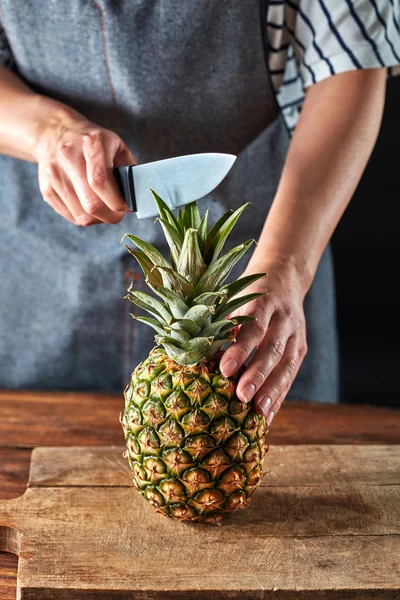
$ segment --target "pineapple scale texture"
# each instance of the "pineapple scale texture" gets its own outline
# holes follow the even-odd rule
[[[252,403],[241,403],[236,395],[236,386],[243,369],[233,377],[224,378],[218,368],[224,345],[235,341],[235,331],[255,318],[251,315],[237,315],[237,309],[262,295],[258,292],[242,295],[243,291],[266,274],[260,273],[251,274],[225,284],[233,268],[255,241],[248,240],[223,253],[225,242],[247,204],[234,211],[227,211],[209,230],[208,225],[208,211],[201,217],[196,203],[187,204],[176,217],[157,193],[151,190],[160,215],[159,222],[163,229],[170,251],[169,260],[150,244],[131,234],[124,235],[135,247],[124,245],[141,267],[153,296],[130,285],[126,299],[151,316],[132,314],[133,318],[153,328],[157,346],[145,361],[135,369],[125,390],[125,410],[121,420],[127,448],[125,455],[128,459],[133,473],[133,484],[158,512],[177,520],[220,522],[223,514],[245,507],[262,478],[262,463],[265,452],[264,440],[267,430],[265,419],[254,412]]]
[[[239,508],[245,508],[263,476],[262,463],[266,448],[264,440],[267,431],[265,419],[256,414],[250,405],[239,401],[235,394],[236,378],[224,378],[217,367],[217,361],[202,362],[194,366],[182,366],[170,359],[162,348],[155,348],[147,359],[136,368],[125,390],[125,410],[121,420],[127,448],[126,455],[133,473],[133,484],[159,512],[174,519],[218,523],[222,518],[223,513],[232,512]]]

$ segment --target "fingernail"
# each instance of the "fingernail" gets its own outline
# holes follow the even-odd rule
[[[270,426],[275,415],[274,411],[270,411],[270,412],[267,417],[267,425]]]
[[[80,225],[85,226],[89,225],[93,223],[93,217],[92,217],[88,214],[84,214],[74,218],[78,223]]]
[[[265,417],[266,415],[267,417],[269,406],[270,408],[271,402],[272,402],[270,397],[264,397],[260,399],[259,405],[261,410]]]
[[[228,359],[221,367],[221,371],[225,377],[228,377],[232,375],[237,371],[239,364],[237,360],[233,359]]]
[[[256,390],[255,385],[252,383],[248,383],[243,389],[240,394],[241,397],[244,402],[249,402],[254,395]]]

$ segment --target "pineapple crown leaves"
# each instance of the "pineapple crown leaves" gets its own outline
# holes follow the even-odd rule
[[[232,332],[236,327],[254,319],[250,316],[229,317],[233,311],[263,294],[254,293],[236,297],[240,292],[265,275],[264,273],[253,274],[224,285],[233,268],[255,241],[247,240],[221,255],[225,242],[249,202],[234,211],[229,210],[208,230],[208,211],[201,217],[197,204],[193,202],[180,209],[177,218],[155,190],[150,190],[158,207],[159,217],[155,220],[160,223],[170,250],[169,261],[152,245],[131,234],[125,234],[121,241],[131,255],[135,257],[145,276],[146,283],[156,296],[132,289],[132,284],[128,289],[125,298],[152,316],[131,316],[155,329],[155,342],[163,346],[168,356],[180,365],[193,365],[204,359],[210,361],[220,350],[222,345],[233,340]],[[135,249],[123,242],[130,239]]]

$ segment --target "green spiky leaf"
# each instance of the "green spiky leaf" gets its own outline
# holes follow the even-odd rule
[[[131,234],[125,234],[121,241],[126,237],[132,241],[137,247],[145,253],[149,260],[151,260],[155,266],[161,266],[167,268],[171,268],[170,264],[156,248],[150,244]]]
[[[156,286],[151,286],[154,292],[166,302],[174,318],[182,318],[189,311],[189,306],[176,294],[171,290],[162,286],[154,285]]]
[[[180,208],[178,212],[177,223],[178,221],[179,226],[181,231],[184,232],[184,212],[182,208]]]
[[[249,294],[232,300],[228,302],[224,303],[217,309],[216,316],[218,319],[222,319],[228,316],[233,312],[245,304],[263,295],[262,293],[252,293],[254,294]]]
[[[239,316],[232,317],[230,320],[234,325],[235,326],[241,325],[255,320],[255,317],[247,315],[237,315]]]
[[[188,311],[185,316],[186,319],[192,320],[199,325],[202,329],[211,323],[212,317],[212,312],[209,306],[203,305],[197,305],[191,307]]]
[[[192,304],[201,304],[209,306],[216,306],[225,296],[219,292],[205,292],[196,297],[192,300]]]
[[[154,190],[150,188],[150,191],[152,194],[158,209],[161,218],[168,221],[181,236],[183,236],[183,232],[178,222],[173,213],[169,207]]]
[[[131,234],[124,235],[135,245],[135,250],[126,245],[127,250],[134,256],[145,274],[146,282],[160,300],[143,292],[129,288],[127,298],[134,304],[150,313],[152,317],[136,317],[141,322],[154,328],[156,343],[164,346],[167,355],[180,365],[194,365],[203,359],[208,360],[214,357],[225,344],[232,341],[234,328],[255,319],[250,314],[227,318],[241,306],[263,294],[256,293],[237,297],[245,289],[265,274],[257,274],[243,277],[236,281],[223,285],[234,267],[250,247],[255,240],[248,240],[220,256],[223,247],[238,219],[247,205],[242,206],[234,212],[230,210],[222,216],[207,233],[208,210],[201,219],[196,202],[192,203],[180,210],[177,217],[155,191],[151,190],[160,215],[159,220],[171,252],[171,265],[155,247]]]
[[[206,258],[206,262],[209,262],[208,254],[212,256],[211,260],[214,261],[218,258],[225,243],[225,242],[242,213],[245,209],[251,203],[246,203],[230,215],[223,224],[219,230],[216,234],[207,254]]]
[[[167,320],[163,318],[163,316],[151,305],[137,298],[131,294],[129,294],[124,298],[127,299],[132,303],[153,315],[156,319],[165,324],[169,322],[171,315]]]
[[[214,339],[213,337],[196,337],[184,343],[184,349],[189,351],[193,350],[197,352],[201,352],[203,355],[207,354],[209,347],[213,343]]]
[[[209,209],[207,209],[201,221],[200,225],[198,229],[198,239],[200,248],[204,257],[204,250],[207,237],[207,231],[208,219]]]
[[[215,340],[209,347],[205,356],[205,358],[209,359],[213,357],[221,348],[225,343],[231,343],[233,339],[229,338],[225,338],[220,340]]]
[[[184,349],[180,341],[177,339],[171,336],[169,336],[164,333],[163,335],[156,335],[155,338],[157,344],[160,345],[169,344],[173,344],[181,351]]]
[[[192,228],[196,230],[198,230],[200,226],[201,220],[201,218],[199,210],[196,202],[193,202],[185,206],[185,213],[187,214],[187,218],[188,222],[189,223],[188,228]]]
[[[248,240],[242,244],[238,245],[213,263],[211,263],[197,285],[195,290],[199,293],[203,293],[207,291],[213,291],[218,288],[221,283],[228,277],[233,267],[244,255],[254,242],[254,240]]]
[[[165,237],[170,248],[172,263],[175,269],[178,264],[180,255],[181,253],[183,240],[181,236],[171,224],[166,220],[159,218],[157,220],[162,226]]]
[[[184,347],[186,343],[187,342],[192,338],[191,334],[183,329],[175,328],[175,330],[172,326],[169,331],[169,337],[178,341]],[[165,336],[165,331],[164,334]]]
[[[144,304],[148,305],[158,313],[164,321],[167,325],[171,320],[172,316],[168,309],[159,300],[148,294],[144,292],[135,290],[136,291],[130,291],[129,294]],[[149,310],[146,307],[145,310]]]
[[[195,336],[201,331],[201,327],[194,321],[186,318],[181,318],[177,319],[174,319],[171,325],[171,329],[181,329],[189,333],[193,336]]]
[[[193,202],[186,205],[183,210],[182,223],[185,230],[192,228],[198,230],[200,226],[201,219],[198,207],[196,202]]]
[[[134,249],[125,244],[124,245],[129,253],[135,257],[143,272],[146,278],[151,284],[158,285],[162,285],[162,279],[161,274],[156,270],[152,270],[154,269],[154,265],[150,259],[146,255],[143,251]]]
[[[171,268],[157,267],[157,269],[161,274],[163,281],[165,287],[172,290],[182,299],[184,299],[193,294],[194,290],[193,286],[181,275],[175,271]]]
[[[191,351],[183,351],[180,347],[175,344],[167,342],[161,342],[161,344],[165,349],[169,357],[179,364],[188,366],[197,364],[200,361],[205,357],[201,352]]]
[[[222,319],[214,322],[202,330],[201,329],[200,335],[206,337],[213,336],[217,336],[223,329],[226,331],[231,328],[235,326],[231,320]]]
[[[265,277],[265,273],[257,273],[259,274],[254,274],[239,278],[239,279],[221,288],[220,293],[225,294],[228,299],[236,295],[258,280]]]
[[[208,251],[212,244],[216,235],[226,221],[231,215],[233,212],[230,208],[230,210],[223,214],[210,230],[208,233],[204,249],[204,256],[208,256]]]
[[[177,268],[179,274],[189,281],[195,286],[205,271],[206,267],[201,252],[198,241],[197,230],[191,228],[186,231]]]
[[[158,334],[163,335],[164,335],[165,332],[160,321],[159,320],[148,317],[141,316],[137,316],[131,313],[132,318],[147,325],[148,325],[154,329]]]

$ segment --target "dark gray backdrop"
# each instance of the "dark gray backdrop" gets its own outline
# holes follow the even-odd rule
[[[400,76],[388,81],[384,118],[378,141],[363,177],[351,202],[334,234],[332,242],[334,252],[341,356],[342,389],[341,400],[347,403],[367,403],[385,406],[400,406],[400,342],[399,338],[400,284],[400,196],[398,183],[400,174],[400,114],[399,110],[400,86]]]

